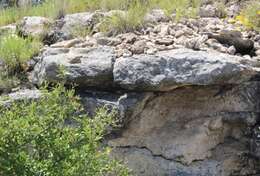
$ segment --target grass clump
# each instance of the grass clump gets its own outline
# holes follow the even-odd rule
[[[144,17],[148,10],[148,8],[140,3],[134,3],[136,4],[132,4],[127,11],[121,11],[115,12],[110,16],[105,18],[101,24],[100,29],[100,30],[104,32],[108,32],[113,33],[113,35],[120,33],[133,31],[141,27],[144,23]]]
[[[0,41],[0,57],[1,59],[4,63],[8,72],[12,72],[12,73],[16,72],[16,69],[26,69],[26,62],[33,56],[38,53],[42,45],[38,40],[30,38],[24,38],[20,37],[15,34],[9,34],[4,36],[3,36]]]
[[[0,175],[17,176],[31,176],[90,176],[115,175],[120,176],[126,176],[130,173],[125,167],[118,162],[109,158],[110,149],[102,145],[101,142],[106,132],[107,127],[114,124],[114,120],[113,115],[109,113],[106,109],[100,109],[93,118],[88,117],[84,114],[81,106],[79,102],[79,98],[75,96],[73,90],[66,90],[63,85],[59,84],[50,91],[43,89],[43,97],[36,101],[23,100],[23,101],[14,103],[8,108],[0,106],[1,113],[0,114]]]
[[[260,31],[260,2],[256,1],[251,1],[247,6],[243,8],[240,14],[236,18],[236,20],[240,21],[242,24],[248,28],[253,29],[259,31]]]
[[[90,27],[78,25],[75,25],[72,29],[71,31],[70,29],[70,34],[71,34],[73,38],[80,37],[84,37],[91,34],[92,33],[92,29]]]

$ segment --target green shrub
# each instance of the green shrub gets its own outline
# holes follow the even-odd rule
[[[0,57],[4,62],[6,66],[7,71],[9,72],[13,72],[17,71],[15,69],[25,68],[26,66],[26,62],[34,55],[38,53],[40,49],[42,44],[38,40],[29,38],[22,38],[14,34],[10,34],[10,35],[3,36],[0,40]]]
[[[109,153],[110,149],[102,145],[101,141],[106,133],[106,128],[114,122],[113,117],[106,109],[100,109],[92,119],[83,114],[82,108],[79,103],[79,98],[74,96],[74,90],[67,90],[61,85],[57,85],[54,89],[49,92],[45,89],[42,98],[36,101],[32,101],[26,100],[14,103],[8,108],[0,107],[0,171],[0,175],[17,176],[100,176],[104,175],[127,176],[129,171],[116,161],[109,158]]]

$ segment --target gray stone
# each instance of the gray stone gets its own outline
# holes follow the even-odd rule
[[[67,53],[58,53],[55,55],[46,55],[43,53],[40,61],[36,65],[32,74],[32,82],[41,85],[45,81],[51,82],[64,81],[68,84],[75,84],[81,87],[98,87],[101,89],[105,89],[111,87],[113,83],[113,73],[112,75],[113,64],[115,57],[114,53],[112,49],[108,47],[97,47],[99,48],[85,49],[72,49]],[[44,52],[49,52],[48,49]]]
[[[23,35],[24,36],[40,37],[41,38],[47,35],[50,31],[50,29],[52,22],[50,19],[43,17],[34,16],[30,17],[24,17],[20,22],[18,25],[18,29],[19,33]]]
[[[260,111],[258,97],[260,94],[258,87],[260,83],[252,82],[229,87],[215,86],[200,86],[196,87],[188,86],[177,89],[171,92],[157,94],[146,101],[144,108],[131,120],[121,135],[109,141],[109,145],[114,148],[114,156],[124,160],[136,175],[142,175],[146,176],[155,175],[184,175],[191,176],[195,175],[202,176],[227,176],[235,174],[237,176],[254,174],[257,169],[250,159],[247,155],[250,149],[247,142],[248,140],[246,133],[247,129],[256,125],[257,119]]]
[[[238,84],[249,80],[258,73],[253,67],[246,64],[240,63],[245,60],[245,58],[232,56],[215,52],[194,51],[186,49],[178,49],[176,50],[172,50],[160,52],[153,56],[149,55],[135,55],[131,57],[117,59],[115,63],[113,72],[114,76],[114,81],[121,87],[129,90],[148,91],[168,91],[180,87],[188,85],[213,85]]]
[[[138,40],[140,41],[137,41],[133,44],[131,48],[131,52],[134,54],[140,54],[144,53],[144,51],[146,47],[146,41],[142,40]]]
[[[42,94],[39,90],[35,89],[36,90],[23,89],[25,90],[20,90],[16,92],[11,93],[5,96],[0,97],[0,105],[7,107],[11,105],[12,103],[26,100],[33,101],[39,99],[42,95]]]
[[[88,115],[93,116],[98,108],[103,108],[103,107],[107,108],[111,111],[115,111],[117,118],[118,128],[120,128],[124,127],[144,109],[145,103],[154,95],[151,93],[111,93],[107,92],[89,91],[84,91],[86,92],[82,92],[78,95],[80,95],[81,101],[85,109],[90,114]]]
[[[72,37],[74,33],[78,31],[79,32],[85,30],[87,30],[93,28],[93,26],[99,22],[100,18],[100,17],[104,16],[100,13],[95,13],[85,12],[81,12],[83,13],[70,14],[65,16],[63,22],[64,23],[61,29],[61,33],[62,32],[69,37]]]

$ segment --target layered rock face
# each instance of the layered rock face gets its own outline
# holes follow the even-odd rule
[[[92,116],[97,108],[104,106],[116,111],[119,122],[119,128],[113,129],[107,137],[105,142],[114,149],[110,155],[121,160],[138,176],[256,176],[260,174],[260,123],[259,119],[260,107],[260,88],[259,75],[260,37],[259,32],[253,31],[236,32],[236,26],[217,17],[222,16],[218,9],[212,5],[212,1],[205,1],[199,11],[202,18],[196,19],[184,19],[178,23],[172,22],[162,9],[154,9],[145,16],[146,27],[137,31],[112,36],[108,31],[107,35],[97,29],[103,16],[110,16],[115,12],[85,12],[74,14],[69,14],[58,20],[52,20],[42,17],[25,17],[17,25],[11,25],[0,28],[0,34],[9,31],[15,32],[16,28],[21,36],[40,36],[46,45],[38,56],[33,58],[28,64],[32,71],[28,75],[29,83],[40,86],[46,81],[52,83],[63,82],[68,86],[72,85],[76,87],[76,92],[81,98],[82,103],[88,113]],[[42,96],[36,88],[32,90],[24,90],[9,94],[9,99],[0,102],[8,106],[13,101],[18,101],[25,98],[35,100]],[[230,4],[227,15],[232,17],[239,12],[239,4],[226,1]],[[93,28],[93,35],[75,37],[74,31]],[[115,11],[123,15],[125,11]]]
[[[259,173],[257,132],[259,117],[259,100],[260,92],[258,79],[259,69],[253,59],[212,52],[195,51],[188,49],[177,49],[159,52],[153,56],[145,54],[121,57],[117,58],[113,47],[100,47],[89,49],[61,48],[50,47],[43,52],[31,76],[35,83],[40,84],[45,81],[55,82],[62,79],[68,84],[75,83],[81,88],[78,93],[82,98],[83,104],[89,113],[93,114],[96,108],[104,105],[117,111],[122,128],[114,130],[107,140],[108,144],[113,148],[112,156],[124,161],[136,175],[151,176],[155,175],[188,176],[204,176],[255,175]],[[63,77],[59,77],[61,66],[63,70]]]

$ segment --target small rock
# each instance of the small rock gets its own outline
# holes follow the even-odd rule
[[[200,50],[200,49],[202,45],[208,38],[208,37],[204,35],[204,36],[197,37],[187,40],[185,44],[186,47],[192,49],[196,50]]]
[[[101,32],[98,32],[92,35],[94,36],[91,37],[96,38],[105,37],[105,33]]]
[[[182,30],[179,30],[174,33],[174,34],[176,38],[178,38],[186,33]]]
[[[144,53],[144,49],[146,48],[146,42],[144,40],[140,40],[140,41],[135,42],[131,48],[132,53],[135,54],[140,54]]]
[[[127,34],[123,34],[120,36],[122,40],[124,40],[125,43],[133,44],[137,39],[137,35],[133,33],[125,33]]]
[[[149,48],[146,52],[146,54],[153,55],[157,52],[157,49],[155,48]]]
[[[258,56],[260,56],[260,49],[259,49],[254,53]]]
[[[121,40],[120,39],[105,37],[101,37],[97,39],[97,44],[102,45],[115,46],[120,44],[121,42]]]
[[[236,48],[234,46],[230,46],[227,50],[227,53],[233,55],[236,53]]]
[[[169,28],[170,30],[169,25],[165,24],[163,24],[162,26],[161,24],[160,33],[158,33],[162,36],[165,36],[169,34]]]
[[[132,56],[132,52],[128,50],[122,50],[124,51],[122,56],[124,57],[128,57]]]

